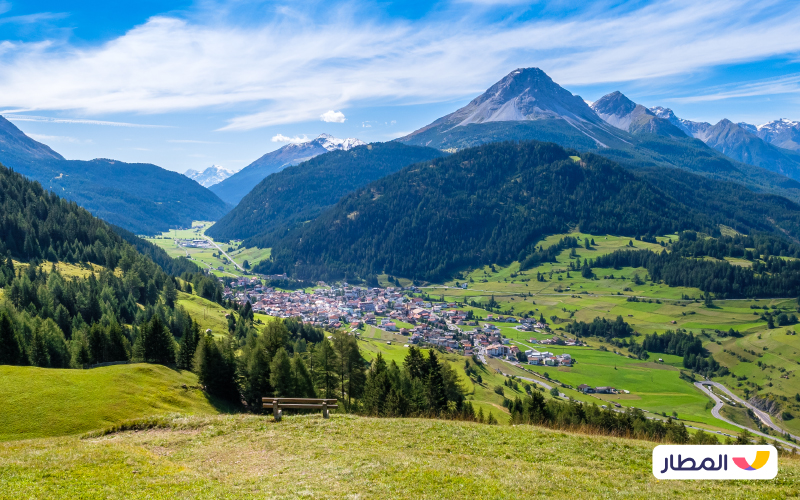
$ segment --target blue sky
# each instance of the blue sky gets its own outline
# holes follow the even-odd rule
[[[562,86],[590,101],[617,89],[643,105],[671,107],[679,117],[714,122],[724,118],[758,124],[779,118],[800,119],[800,6],[797,2],[724,0],[647,2],[593,1],[450,0],[438,2],[337,2],[181,1],[93,2],[0,0],[0,112],[25,132],[71,159],[112,158],[132,162],[150,162],[172,170],[201,169],[214,164],[237,170],[287,142],[327,134],[381,142],[408,133],[460,107],[517,67],[539,66]]]

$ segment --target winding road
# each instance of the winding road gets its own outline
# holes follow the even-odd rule
[[[709,381],[694,382],[694,385],[710,397],[716,403],[712,411],[712,415],[716,418],[743,429],[745,429],[756,435],[762,436],[766,438],[775,439],[775,437],[756,431],[727,419],[719,413],[724,404],[721,398],[707,387],[712,386],[720,390],[737,403],[744,407],[749,408],[764,424],[783,435],[786,431],[778,427],[767,413],[742,400],[720,383]],[[779,439],[778,440],[787,445],[795,448],[800,449],[798,445]],[[800,439],[796,436],[789,434],[794,439]]]

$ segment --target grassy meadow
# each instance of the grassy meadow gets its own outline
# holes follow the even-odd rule
[[[2,407],[0,414],[0,441],[70,435],[110,426],[131,419],[177,412],[185,414],[209,415],[217,413],[222,407],[200,390],[196,375],[187,371],[179,371],[159,365],[143,364],[127,364],[85,370],[65,369],[50,369],[0,365],[0,400]]]
[[[788,498],[800,495],[800,465],[796,459],[782,458],[777,479],[766,481],[657,481],[652,474],[651,459],[654,443],[557,431],[529,426],[492,426],[462,422],[416,419],[377,419],[334,414],[326,421],[318,415],[287,416],[278,424],[271,417],[253,415],[176,417],[155,419],[139,424],[145,429],[82,437],[69,437],[0,443],[0,497],[7,498],[255,498],[533,498],[598,498],[701,499]]]
[[[641,335],[683,328],[701,338],[716,360],[729,368],[731,375],[718,379],[741,397],[768,393],[788,399],[783,403],[800,417],[800,400],[795,400],[800,384],[794,373],[799,366],[800,338],[796,334],[800,329],[797,325],[770,329],[760,315],[767,308],[773,311],[796,312],[798,305],[795,299],[714,300],[711,308],[704,305],[700,289],[669,286],[651,281],[645,269],[624,268],[620,270],[593,268],[595,278],[584,278],[577,272],[568,272],[568,264],[576,259],[565,249],[555,261],[521,272],[518,263],[465,270],[452,281],[422,287],[424,292],[435,298],[486,303],[493,297],[502,311],[510,311],[516,315],[544,316],[556,334],[565,335],[561,327],[574,320],[590,322],[597,317],[614,320],[619,315]],[[631,395],[619,396],[619,403],[668,414],[675,412],[682,418],[728,430],[734,429],[711,415],[707,398],[689,383],[679,378],[683,358],[653,352],[647,361],[629,359],[627,350],[590,339],[587,347],[541,346],[527,341],[532,338],[540,341],[553,335],[518,331],[513,324],[492,322],[520,348],[572,354],[578,361],[572,368],[536,367],[532,369],[574,386],[584,383],[595,386],[607,385],[631,391]],[[574,249],[581,261],[625,248],[664,250],[660,245],[607,235],[590,235],[573,231],[582,246],[585,238],[594,239],[595,245]],[[800,434],[800,419],[774,420],[786,430]],[[555,244],[565,235],[553,235],[543,241],[544,248]],[[474,312],[478,318],[486,318],[486,311],[477,308]],[[734,265],[750,265],[742,259],[729,259]],[[657,241],[675,240],[678,235],[667,235]],[[727,336],[729,329],[739,332],[739,337]],[[456,286],[465,282],[469,285],[466,290]],[[545,281],[537,281],[537,273],[543,274]]]
[[[164,249],[173,258],[185,256],[190,258],[201,267],[212,269],[213,274],[223,277],[235,277],[242,276],[242,272],[231,262],[212,255],[219,251],[215,248],[187,248],[177,245],[175,239],[205,239],[205,231],[215,223],[204,221],[195,221],[191,229],[171,230],[154,237],[145,237],[146,240]],[[257,251],[249,253],[255,255],[263,255],[265,251],[257,249],[249,249]],[[227,253],[228,243],[217,242]],[[230,252],[230,256],[240,264],[246,257],[240,260]],[[221,266],[223,271],[217,269]]]

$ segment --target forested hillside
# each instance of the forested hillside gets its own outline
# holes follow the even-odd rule
[[[38,182],[61,197],[76,202],[95,216],[139,234],[151,234],[177,226],[190,226],[193,220],[216,220],[231,208],[213,193],[196,182],[176,172],[169,171],[152,164],[135,164],[107,159],[96,159],[89,161],[66,160],[46,146],[28,137],[4,118],[0,118],[0,163]]]
[[[731,205],[725,198],[731,192],[706,186],[698,193],[681,194],[683,189],[692,189],[691,174],[670,169],[670,175],[659,176],[654,171],[640,177],[600,156],[585,154],[579,159],[554,144],[530,142],[491,144],[459,152],[452,156],[417,164],[375,182],[346,197],[312,223],[289,234],[273,247],[272,260],[263,263],[259,270],[289,272],[300,278],[362,277],[383,273],[428,280],[441,279],[460,267],[525,260],[543,236],[566,231],[576,226],[592,234],[643,235],[665,234],[690,228],[718,235],[718,224],[735,225],[743,231],[757,230],[781,232],[773,225],[777,222],[792,235],[800,228],[800,206],[781,198],[752,194],[754,204]],[[696,206],[681,202],[695,198],[711,197]],[[734,192],[737,186],[722,184]],[[767,206],[758,205],[763,197]]]
[[[393,173],[410,164],[443,156],[443,152],[430,148],[412,146],[391,142],[359,146],[347,151],[333,151],[316,157],[299,165],[286,168],[265,178],[232,210],[206,232],[220,242],[233,239],[246,239],[245,246],[268,247],[295,225],[315,218],[326,208],[333,205],[344,195],[386,175]]]
[[[156,263],[114,232],[113,228],[74,203],[62,199],[19,174],[0,166],[0,286],[3,290],[3,300],[0,304],[0,364],[32,365],[46,367],[65,367],[104,362],[138,359],[175,364],[177,347],[173,336],[199,335],[198,328],[186,312],[175,306],[176,289],[202,289],[210,299],[220,295],[218,282],[200,274],[194,264],[183,259],[174,261],[157,251],[147,248],[161,263]],[[91,264],[103,267],[84,278],[61,275],[54,262],[64,262],[86,267]],[[166,273],[164,269],[184,273],[181,281]]]

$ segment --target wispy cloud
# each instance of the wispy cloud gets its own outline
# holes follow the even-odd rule
[[[271,140],[273,142],[301,143],[308,142],[311,140],[305,135],[301,137],[297,136],[293,137],[288,137],[281,134],[276,134],[278,135],[273,136]]]
[[[174,128],[170,126],[160,125],[141,124],[121,122],[84,119],[60,118],[13,114],[9,114],[4,117],[10,121],[33,122],[45,122],[56,123],[79,124],[120,127],[145,128]]]
[[[93,141],[90,139],[82,140],[77,138],[68,136],[52,135],[48,135],[29,133],[25,134],[37,141],[45,143],[55,142],[68,143],[90,143]]]
[[[675,102],[687,103],[711,101],[715,101],[736,98],[800,93],[800,74],[793,74],[775,78],[771,78],[754,81],[711,88],[704,93],[699,95],[672,98],[671,100]]]
[[[368,19],[350,4],[325,4],[325,16],[284,7],[255,23],[229,22],[227,16],[197,14],[188,19],[166,16],[154,17],[120,37],[96,47],[74,47],[63,42],[3,45],[0,51],[0,106],[42,110],[77,110],[84,114],[127,112],[160,113],[211,107],[239,110],[224,129],[240,130],[320,119],[331,110],[343,110],[362,103],[405,104],[446,101],[476,95],[516,67],[539,66],[564,86],[655,79],[705,70],[714,66],[800,53],[800,3],[784,1],[710,0],[705,2],[674,0],[647,4],[626,4],[618,8],[579,10],[560,18],[489,17],[478,15],[467,5],[447,16],[432,16],[411,22],[376,16]]]

